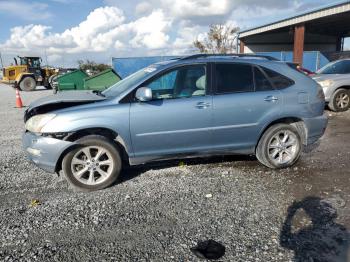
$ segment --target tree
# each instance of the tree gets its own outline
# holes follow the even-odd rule
[[[209,27],[209,31],[206,36],[202,41],[197,39],[193,43],[194,47],[198,49],[202,53],[224,54],[227,53],[236,53],[236,40],[238,36],[239,27],[235,27],[231,25],[219,24],[214,24]]]
[[[85,71],[89,72],[91,74],[96,74],[101,72],[105,70],[110,68],[110,66],[106,64],[100,63],[100,64],[93,61],[87,59],[86,61],[82,60],[78,60],[79,69]]]

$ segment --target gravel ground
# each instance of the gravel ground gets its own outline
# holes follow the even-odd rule
[[[219,261],[292,261],[295,256],[294,252],[280,246],[280,233],[289,208],[294,201],[303,199],[307,196],[319,197],[338,210],[337,225],[350,226],[349,190],[350,150],[350,112],[339,114],[330,113],[330,125],[319,147],[312,152],[303,155],[301,161],[292,169],[272,171],[262,166],[252,157],[221,157],[202,159],[166,162],[124,170],[122,181],[109,189],[91,193],[78,193],[73,191],[62,177],[46,173],[27,161],[21,147],[21,134],[23,130],[23,109],[15,109],[15,93],[11,87],[0,85],[0,233],[0,261],[190,261],[199,261],[189,250],[200,240],[214,239],[226,246],[226,253]],[[51,90],[21,93],[25,105],[40,97],[51,94]],[[309,226],[311,220],[298,211],[293,223],[293,229]]]

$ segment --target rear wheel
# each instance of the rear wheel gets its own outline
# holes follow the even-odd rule
[[[27,76],[28,77],[24,77],[19,84],[20,89],[23,91],[31,91],[35,90],[36,86],[36,82],[34,78]]]
[[[300,136],[296,128],[290,125],[286,124],[278,124],[271,127],[265,132],[260,140],[256,150],[256,155],[259,161],[264,165],[268,167],[276,169],[281,168],[286,168],[291,166],[295,164],[298,160],[300,156],[302,148],[302,144]]]
[[[350,106],[350,90],[344,89],[339,89],[335,91],[328,105],[331,110],[337,112],[343,112],[348,110]]]
[[[94,191],[103,189],[113,184],[117,179],[121,171],[122,163],[119,152],[116,146],[112,141],[102,136],[91,135],[82,138],[77,141],[78,147],[67,154],[64,158],[62,164],[62,168],[67,179],[70,184],[79,189],[85,191]]]

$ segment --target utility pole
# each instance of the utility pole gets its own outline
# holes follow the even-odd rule
[[[47,52],[45,48],[45,52],[43,53],[45,53],[46,67],[48,67],[48,61]]]
[[[4,68],[3,63],[1,52],[0,51],[0,56],[1,68]]]

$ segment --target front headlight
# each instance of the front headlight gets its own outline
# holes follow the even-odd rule
[[[331,80],[323,80],[325,81],[320,81],[319,84],[323,87],[327,87],[332,86],[334,82]]]
[[[40,133],[43,127],[57,115],[53,114],[42,114],[40,115],[36,115],[30,118],[26,123],[25,127],[28,131],[36,133]]]

